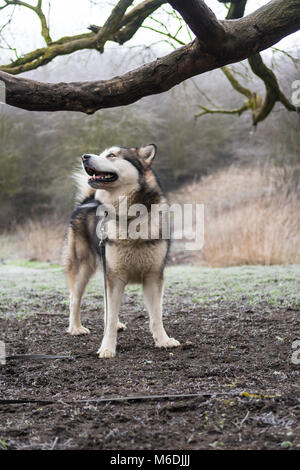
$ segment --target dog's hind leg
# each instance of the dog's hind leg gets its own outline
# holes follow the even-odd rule
[[[157,347],[161,347],[170,348],[179,346],[181,344],[176,340],[168,336],[164,328],[162,318],[162,308],[163,286],[164,282],[162,278],[159,274],[152,274],[144,279],[143,286],[143,291],[145,303],[149,314],[150,320],[150,329],[152,333],[155,344]]]
[[[118,321],[117,328],[118,331],[123,331],[127,330],[127,328],[126,324],[122,323],[123,322]]]
[[[118,317],[125,285],[125,283],[120,279],[115,277],[107,279],[107,315],[104,336],[102,341],[101,346],[98,352],[100,358],[111,358],[115,356],[116,352],[117,336],[117,332],[118,328],[124,326],[118,322]]]

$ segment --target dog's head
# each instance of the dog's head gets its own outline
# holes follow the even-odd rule
[[[142,175],[149,169],[156,154],[156,147],[153,143],[144,147],[136,148],[128,148],[115,146],[105,150],[100,155],[86,154],[82,155],[82,161],[83,167],[88,176],[88,182],[91,187],[95,189],[101,189],[112,190],[123,185],[131,185],[138,184]]]

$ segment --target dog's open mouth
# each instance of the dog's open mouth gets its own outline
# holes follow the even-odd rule
[[[111,182],[116,181],[118,177],[116,173],[108,172],[103,172],[96,170],[93,168],[86,165],[84,166],[86,172],[90,177],[88,180],[89,183],[107,183]]]

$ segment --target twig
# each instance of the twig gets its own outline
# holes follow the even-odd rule
[[[55,447],[58,440],[58,437],[55,437],[55,439],[51,447],[51,449],[52,451]]]
[[[248,411],[246,415],[243,419],[240,424],[240,426],[242,426],[246,420],[247,420],[250,413],[250,411]]]
[[[176,400],[180,400],[194,398],[208,398],[231,397],[244,397],[252,399],[271,398],[280,398],[276,395],[256,395],[247,394],[244,392],[204,392],[202,393],[180,394],[145,395],[120,397],[111,397],[105,398],[80,400],[80,404],[94,404],[109,403],[138,402],[147,401]],[[0,404],[31,404],[46,405],[59,403],[62,400],[40,399],[23,398],[19,399],[0,399]],[[78,405],[78,400],[65,400],[64,404]]]

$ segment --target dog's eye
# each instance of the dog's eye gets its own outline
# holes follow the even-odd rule
[[[112,153],[111,153],[107,155],[107,158],[115,158],[115,155]]]

